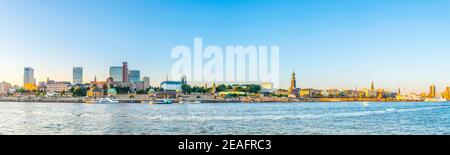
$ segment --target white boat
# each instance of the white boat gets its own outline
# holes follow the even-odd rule
[[[197,104],[202,102],[197,100],[198,101],[186,101],[182,100],[178,102],[180,103],[178,104]]]
[[[149,102],[152,104],[172,104],[172,101],[169,99],[162,99],[160,100],[155,100]]]
[[[111,104],[118,103],[120,102],[116,99],[106,98],[100,98],[92,101],[86,102],[89,103],[104,104]]]
[[[428,102],[447,102],[447,99],[439,98],[427,98],[423,101]]]
[[[446,99],[441,96],[438,96],[434,98],[427,98],[423,101],[428,102],[447,102],[447,99]]]

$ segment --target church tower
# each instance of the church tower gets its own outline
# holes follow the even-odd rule
[[[216,93],[216,86],[215,81],[212,86],[211,93],[214,94]]]
[[[371,86],[371,90],[374,91],[375,90],[374,83],[372,80]]]
[[[297,88],[296,85],[296,76],[295,78],[296,75],[294,71],[293,72],[292,74],[290,86],[288,92],[290,94],[292,94],[294,89]]]

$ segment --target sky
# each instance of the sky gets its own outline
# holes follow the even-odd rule
[[[170,57],[172,48],[178,45],[193,46],[193,37],[202,37],[204,45],[217,45],[223,47],[227,45],[278,45],[280,49],[280,71],[281,87],[288,88],[291,72],[295,70],[297,77],[297,86],[304,88],[315,88],[319,89],[336,88],[349,89],[370,87],[370,82],[374,81],[376,87],[395,91],[400,87],[405,92],[425,92],[432,83],[441,91],[450,83],[450,9],[450,1],[446,0],[296,0],[289,1],[279,0],[156,0],[148,1],[136,0],[0,0],[0,80],[19,85],[23,82],[23,68],[29,66],[34,68],[37,81],[42,81],[48,78],[60,81],[72,81],[72,67],[81,65],[84,69],[84,81],[92,81],[96,75],[98,79],[107,79],[109,66],[120,66],[122,61],[127,61],[130,69],[139,69],[142,76],[150,76],[152,85],[158,85],[170,71],[172,64],[178,60]]]

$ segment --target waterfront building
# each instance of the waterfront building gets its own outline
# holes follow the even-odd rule
[[[356,90],[344,90],[343,92],[343,96],[347,98],[358,98],[359,96],[359,92]]]
[[[10,84],[6,82],[1,82],[0,85],[0,95],[4,95],[4,96],[8,95],[11,89],[11,84]]]
[[[338,98],[343,97],[343,92],[341,90],[337,89],[329,89],[328,92],[328,97],[333,98]]]
[[[122,67],[118,66],[113,66],[111,67],[110,67],[109,71],[109,75],[112,79],[113,78],[114,81],[118,82],[122,82],[123,80],[122,75],[123,77],[123,72],[122,74],[123,70]]]
[[[67,92],[69,91],[71,87],[71,83],[70,82],[62,81],[50,81],[46,83],[46,91],[49,92],[55,92],[60,93]]]
[[[38,85],[38,88],[37,88],[39,91],[43,91],[47,89],[46,83],[48,82],[44,81],[40,81]]]
[[[383,91],[383,97],[386,98],[397,98],[395,97],[399,96],[397,92],[387,91]]]
[[[376,98],[379,99],[379,100],[384,98],[384,90],[380,89],[379,89],[377,92]]]
[[[129,82],[129,77],[128,73],[129,74],[128,70],[128,66],[127,62],[123,62],[122,65],[122,78],[123,80],[121,81],[125,82]],[[120,80],[115,80],[118,81]]]
[[[174,91],[181,90],[182,82],[178,81],[165,81],[161,83],[160,86],[163,90],[168,91]]]
[[[435,85],[431,85],[430,87],[429,98],[436,98],[436,89]]]
[[[97,81],[96,75],[94,78],[94,81],[91,81],[91,86],[94,85],[97,87],[102,88],[106,87],[108,84],[108,82],[106,81]]]
[[[135,83],[139,82],[141,78],[140,77],[140,71],[138,70],[129,70],[128,79],[129,79],[128,82]]]
[[[376,98],[377,96],[377,91],[375,90],[364,88],[366,89],[363,89],[365,99],[366,98]]]
[[[150,88],[150,77],[143,77],[142,81],[144,82],[144,90],[148,90],[146,89]]]
[[[103,89],[102,89],[98,87],[96,86],[98,85],[93,84],[87,93],[87,96],[93,98],[102,98],[104,95]]]
[[[307,98],[316,98],[321,97],[321,91],[319,90],[314,89],[310,88],[306,89],[301,89],[299,93],[300,97]]]
[[[429,98],[430,94],[429,96],[429,93],[422,92],[421,94],[420,92],[420,96],[423,98]]]
[[[83,78],[82,80],[83,74],[83,68],[81,67],[73,67],[73,81],[72,81],[74,85],[79,85],[83,84]]]
[[[145,85],[143,81],[139,81],[137,82],[131,83],[132,85],[132,89],[137,90],[145,90]]]
[[[329,93],[328,90],[321,90],[320,92],[320,96],[328,98],[326,97],[329,97]]]
[[[358,97],[359,99],[366,98],[367,98],[366,93],[364,90],[358,90]]]
[[[24,89],[27,90],[36,90],[37,88],[36,83],[36,79],[34,77],[34,69],[30,67],[25,67],[24,70]]]
[[[275,91],[273,87],[273,83],[269,82],[263,82],[260,84],[261,90],[261,92],[264,93],[273,93]]]

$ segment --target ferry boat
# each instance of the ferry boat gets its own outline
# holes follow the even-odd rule
[[[423,101],[428,102],[447,102],[447,99],[439,98],[427,98]]]
[[[87,101],[87,103],[103,104],[111,104],[118,103],[120,102],[116,99],[106,98],[98,98],[100,99],[96,99],[91,101]]]
[[[169,99],[158,99],[160,100],[156,100],[150,101],[150,104],[172,104],[172,101]]]
[[[184,101],[182,100],[178,102],[181,104],[197,104],[202,102],[200,101]]]
[[[425,100],[423,101],[428,102],[447,102],[447,99],[446,99],[439,95],[439,96],[432,98],[425,98]]]

